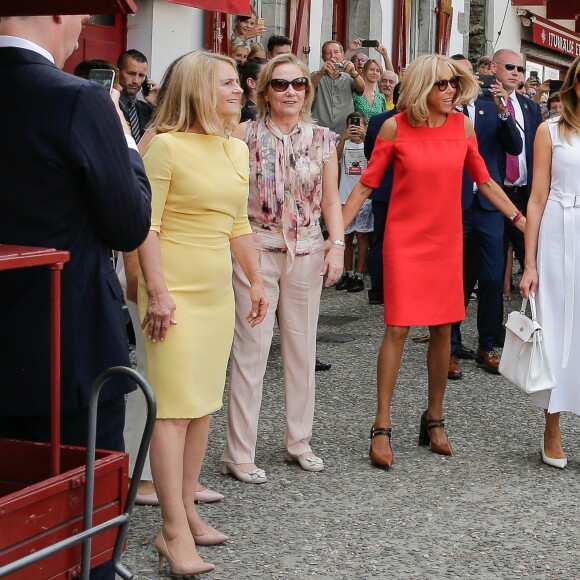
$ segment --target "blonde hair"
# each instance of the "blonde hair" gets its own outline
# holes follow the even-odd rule
[[[196,121],[200,124],[204,132],[209,135],[222,135],[235,129],[239,121],[239,113],[236,117],[224,118],[217,113],[217,71],[220,63],[224,62],[231,65],[234,74],[237,78],[236,62],[228,56],[202,51],[195,51],[187,54],[180,58],[175,64],[168,80],[163,100],[159,104],[155,111],[151,126],[155,133],[176,132],[187,132]]]
[[[250,50],[248,56],[248,60],[251,60],[253,58],[265,58],[266,56],[266,52],[262,44],[258,43],[259,42],[255,42],[250,45]],[[264,53],[264,57],[256,57],[255,55],[259,53],[259,52],[263,52]]]
[[[559,92],[561,107],[560,118],[558,122],[559,129],[563,137],[569,142],[573,133],[580,134],[580,117],[578,114],[578,99],[575,88],[575,82],[580,83],[580,78],[577,82],[576,77],[580,72],[580,56],[573,61],[568,70],[563,84]]]
[[[245,41],[246,40],[239,38],[237,38],[231,42],[230,53],[233,53],[234,50],[241,47],[247,49],[249,52],[251,49],[250,44]]]
[[[454,77],[458,77],[459,81],[453,101],[453,107],[460,105],[467,105],[479,96],[480,88],[475,76],[468,71],[464,66],[459,65],[448,57],[441,55],[424,55],[414,60],[407,69],[401,83],[401,89],[397,109],[401,111],[406,111],[409,123],[413,126],[420,126],[424,124],[430,113],[427,101],[428,96],[434,85],[447,71],[451,71]]]
[[[302,74],[307,80],[303,110],[300,114],[300,119],[304,122],[314,122],[311,116],[311,108],[314,97],[314,90],[310,78],[310,72],[307,66],[301,62],[291,53],[285,53],[277,56],[271,59],[263,68],[260,73],[257,88],[257,107],[258,119],[261,120],[265,118],[268,108],[265,96],[268,90],[270,81],[274,76],[274,72],[277,67],[286,64],[291,64],[296,66],[301,70]]]

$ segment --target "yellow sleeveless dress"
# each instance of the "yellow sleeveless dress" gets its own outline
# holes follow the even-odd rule
[[[152,189],[152,212],[151,229],[158,232],[163,272],[168,289],[177,306],[175,316],[178,324],[171,327],[164,342],[151,343],[145,334],[147,362],[147,378],[157,398],[157,418],[193,418],[205,416],[221,408],[228,359],[233,338],[234,320],[234,304],[230,238],[252,233],[247,216],[249,161],[247,146],[239,139],[180,132],[157,135],[150,143],[144,156],[144,163]],[[145,314],[148,299],[142,274],[139,281],[139,305],[142,320]]]

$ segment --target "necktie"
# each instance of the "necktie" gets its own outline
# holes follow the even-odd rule
[[[519,161],[518,156],[506,154],[506,178],[510,183],[514,183],[518,180],[520,176],[519,165]],[[510,114],[515,122],[515,113],[512,101],[512,99],[508,97],[508,109]]]
[[[138,143],[141,137],[140,125],[136,108],[136,103],[132,100],[127,101],[127,106],[129,118],[129,123],[132,135],[136,142]]]

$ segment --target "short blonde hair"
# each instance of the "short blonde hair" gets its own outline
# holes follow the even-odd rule
[[[224,62],[230,64],[236,77],[237,73],[236,62],[228,56],[203,51],[194,51],[183,56],[176,62],[168,81],[163,100],[156,109],[152,123],[152,128],[156,133],[175,132],[186,132],[197,120],[207,135],[223,135],[224,131],[229,132],[235,129],[239,121],[239,114],[235,117],[224,119],[217,112],[217,71],[220,63]]]
[[[414,60],[407,69],[401,83],[401,93],[396,108],[401,111],[406,111],[409,122],[412,126],[420,126],[424,124],[430,113],[427,102],[427,98],[434,85],[447,71],[451,71],[454,77],[458,77],[459,81],[453,102],[453,106],[466,105],[476,99],[480,91],[480,87],[474,75],[469,72],[464,66],[459,65],[448,57],[440,55],[424,55]]]
[[[265,98],[269,85],[270,81],[274,76],[275,69],[280,65],[289,64],[295,65],[301,70],[302,74],[308,81],[305,91],[305,98],[303,108],[299,116],[303,122],[314,122],[311,116],[311,108],[314,97],[314,90],[310,78],[310,72],[307,66],[301,62],[291,53],[285,53],[277,56],[271,59],[264,67],[260,73],[257,88],[257,107],[258,119],[263,120],[267,113],[268,108]]]

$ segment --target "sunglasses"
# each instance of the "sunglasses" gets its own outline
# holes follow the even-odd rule
[[[521,82],[520,82],[517,87],[519,91],[520,90],[523,89],[525,85],[525,83]]]
[[[305,77],[299,77],[290,81],[283,79],[271,79],[269,83],[273,90],[277,92],[285,92],[288,88],[290,84],[292,87],[295,91],[304,91],[309,84],[309,80]]]
[[[447,80],[447,79],[437,81],[433,84],[439,89],[439,91],[443,92],[448,89],[449,84],[454,90],[458,87],[460,79],[456,76],[451,79]]]
[[[516,68],[519,73],[525,73],[526,70],[524,66],[518,66],[514,64],[508,63],[509,64],[501,63],[500,63],[496,61],[496,64],[500,64],[504,66],[508,71],[512,71]]]

